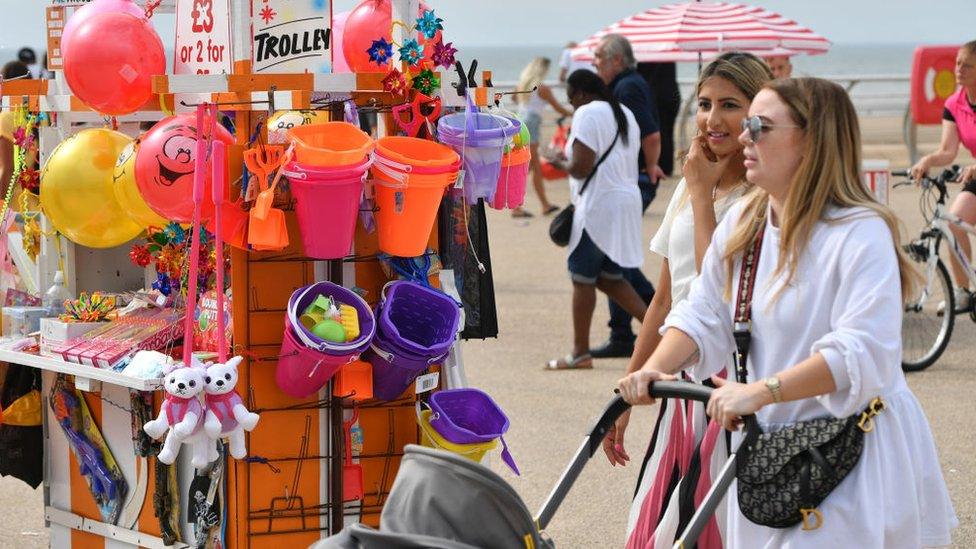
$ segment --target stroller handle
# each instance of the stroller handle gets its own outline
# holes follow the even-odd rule
[[[649,390],[650,396],[655,399],[679,399],[692,400],[707,403],[714,389],[704,385],[683,381],[659,381],[650,383]],[[631,407],[621,396],[617,395],[608,405],[589,433],[589,457],[593,456],[600,448],[607,433],[619,417]],[[752,441],[759,432],[759,427],[754,416],[750,415],[743,418],[745,430],[748,439]]]
[[[535,519],[537,527],[541,530],[546,528],[556,511],[587,462],[600,448],[607,433],[619,417],[632,406],[622,398],[618,394],[607,406],[587,436],[540,510]],[[706,386],[684,381],[659,381],[650,383],[649,392],[651,397],[657,399],[672,398],[692,400],[707,403],[714,389]],[[760,432],[759,426],[754,415],[744,416],[745,438],[737,453],[743,450],[748,451]],[[702,526],[697,524],[695,531],[688,538],[692,547]]]

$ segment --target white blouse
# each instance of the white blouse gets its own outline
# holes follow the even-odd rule
[[[650,244],[650,250],[668,259],[669,271],[671,282],[671,306],[685,299],[690,291],[691,284],[698,274],[695,256],[695,226],[692,205],[686,190],[686,182],[683,177],[677,185],[671,198],[661,225]],[[724,196],[715,201],[714,206],[716,221],[721,222],[728,210],[736,200],[742,196],[746,189],[745,185],[740,185]]]
[[[749,381],[765,378],[793,366],[818,352],[825,358],[838,389],[831,394],[763,407],[757,415],[764,431],[823,416],[846,417],[861,411],[873,397],[882,396],[887,408],[875,418],[875,430],[865,436],[865,445],[858,465],[819,507],[825,521],[819,530],[774,529],[754,524],[739,513],[735,485],[730,488],[728,503],[728,544],[736,548],[857,547],[912,548],[950,544],[950,531],[958,524],[944,481],[928,423],[900,368],[902,307],[899,273],[891,235],[883,219],[865,209],[833,209],[814,229],[791,284],[780,293],[785,274],[773,277],[779,253],[780,231],[768,221],[754,291],[752,341],[748,366]],[[723,300],[727,269],[721,259],[728,237],[741,216],[742,204],[735,205],[718,227],[703,263],[701,276],[693,282],[689,298],[675,306],[661,331],[674,327],[689,335],[697,344],[700,356],[690,373],[701,380],[724,369],[735,346],[732,336],[733,305]],[[734,269],[733,302],[739,268]],[[742,436],[737,432],[733,448]]]
[[[639,268],[643,263],[643,246],[641,230],[641,197],[637,182],[637,163],[640,150],[640,133],[633,113],[622,105],[628,124],[628,137],[626,143],[622,136],[613,144],[618,129],[611,106],[606,101],[593,101],[577,109],[574,114],[572,128],[565,149],[566,156],[571,161],[574,141],[578,140],[595,152],[597,162],[613,143],[612,148],[581,196],[580,191],[585,179],[569,178],[575,209],[568,253],[572,253],[580,241],[584,229],[599,249],[622,268]]]

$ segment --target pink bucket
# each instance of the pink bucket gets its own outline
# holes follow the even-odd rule
[[[347,355],[335,356],[313,350],[303,345],[294,333],[290,323],[286,315],[285,322],[285,330],[275,375],[276,383],[283,392],[295,398],[304,398],[314,394],[322,388],[343,365],[358,359],[358,352]]]
[[[352,247],[363,189],[363,179],[372,161],[367,161],[359,165],[338,167],[333,169],[317,167],[313,168],[294,162],[284,168],[284,174],[289,180],[296,203],[296,211],[304,248],[305,256],[317,259],[339,259],[348,255]]]
[[[494,198],[489,204],[493,209],[518,208],[523,204],[526,190],[528,172],[530,164],[531,154],[528,147],[516,148],[504,155]]]

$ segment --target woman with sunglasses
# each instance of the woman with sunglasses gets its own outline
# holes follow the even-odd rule
[[[662,340],[642,368],[619,381],[622,396],[632,404],[649,404],[648,384],[688,369],[695,379],[705,379],[724,369],[737,346],[733,336],[733,318],[739,318],[735,329],[751,332],[751,347],[740,382],[729,380],[713,392],[706,411],[727,430],[737,431],[743,416],[755,414],[764,433],[775,432],[817,418],[861,418],[865,429],[861,454],[848,473],[814,509],[805,509],[815,520],[783,528],[758,525],[743,514],[735,485],[727,492],[727,541],[730,547],[863,547],[914,548],[950,544],[950,531],[958,524],[946,489],[931,432],[920,405],[908,387],[900,367],[902,306],[917,276],[900,250],[897,217],[873,198],[860,179],[861,142],[857,115],[846,92],[835,83],[814,78],[772,80],[753,100],[742,132],[747,180],[757,188],[732,208],[717,228],[689,297],[670,311]],[[811,478],[834,476],[833,461],[808,462]],[[816,445],[797,440],[796,456]],[[759,263],[742,268],[747,254]],[[741,441],[741,434],[733,432],[733,447]],[[876,415],[865,416],[869,402]],[[767,462],[771,474],[780,469]],[[788,482],[804,482],[802,474]],[[789,455],[784,447],[775,457]],[[744,293],[741,273],[747,274]],[[746,510],[756,509],[743,500]]]
[[[651,242],[650,250],[664,258],[655,295],[644,318],[627,371],[636,372],[651,355],[660,340],[659,331],[671,307],[686,298],[716,226],[729,208],[747,189],[742,147],[737,138],[754,96],[772,77],[767,65],[760,58],[744,53],[725,53],[703,69],[697,88],[698,108],[696,118],[698,133],[685,160],[682,179],[677,185],[661,225]],[[644,457],[628,524],[629,540],[633,546],[644,546],[652,539],[674,541],[678,524],[691,517],[694,508],[680,505],[677,496],[665,501],[666,494],[678,494],[680,485],[697,485],[706,488],[707,481],[699,478],[683,479],[673,467],[657,468],[669,448],[681,447],[687,438],[700,439],[705,431],[704,407],[701,403],[671,401],[662,403],[648,450]],[[604,450],[612,465],[626,465],[630,458],[624,447],[624,437],[629,421],[629,411],[619,419],[604,440]],[[698,541],[701,548],[721,546],[721,540],[715,535],[708,534]],[[712,455],[724,461],[727,457],[724,438]],[[712,426],[713,439],[720,429]]]

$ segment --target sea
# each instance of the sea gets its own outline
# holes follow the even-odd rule
[[[793,58],[794,76],[817,76],[831,78],[850,88],[851,96],[862,115],[900,115],[904,113],[909,98],[909,78],[913,54],[918,44],[894,43],[879,43],[861,44],[846,43],[833,45],[828,53],[813,56],[801,55]],[[550,77],[555,80],[558,70],[556,66],[564,44],[536,45],[467,45],[461,40],[455,40],[455,47],[459,48],[458,58],[468,67],[473,59],[478,61],[479,71],[486,69],[492,70],[494,84],[500,87],[513,86],[524,66],[537,56],[552,58],[554,68]],[[692,92],[698,69],[697,63],[678,63],[678,76],[683,98]],[[0,47],[0,64],[15,58],[17,48]]]

